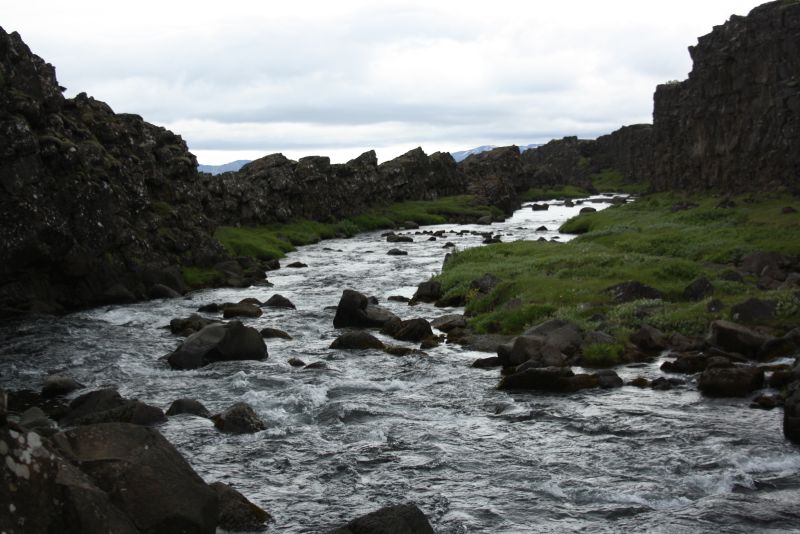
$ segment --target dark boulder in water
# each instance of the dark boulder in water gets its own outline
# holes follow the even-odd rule
[[[216,427],[223,432],[236,434],[251,433],[257,432],[266,429],[266,425],[251,406],[244,402],[238,402],[233,405],[221,413],[211,417]]]
[[[211,414],[202,403],[194,399],[184,398],[176,400],[171,404],[166,413],[167,416],[171,416],[183,414],[187,414],[205,418],[210,418]]]
[[[330,346],[331,349],[350,350],[379,349],[384,349],[384,343],[370,333],[362,331],[345,332],[335,339]]]
[[[346,289],[343,292],[337,307],[333,323],[335,328],[356,327],[380,327],[392,319],[397,317],[392,312],[375,304],[370,303],[369,299],[364,295],[354,290]]]
[[[221,482],[215,482],[209,485],[217,494],[219,502],[218,528],[235,532],[250,532],[263,530],[266,524],[271,518],[270,514],[250,501],[232,486]]]
[[[383,326],[382,333],[389,335],[398,340],[413,342],[419,342],[425,339],[434,336],[430,324],[427,320],[420,318],[406,320],[395,319],[388,322]]]
[[[329,531],[329,534],[436,534],[424,514],[415,504],[409,503],[401,505],[387,506],[351,521],[347,524]]]
[[[70,404],[65,415],[60,422],[62,426],[83,425],[101,423],[117,422],[141,425],[149,425],[158,424],[166,421],[166,416],[160,408],[148,405],[137,400],[124,399],[115,388],[107,388],[86,393],[74,399]]]
[[[255,328],[245,327],[240,321],[232,321],[226,324],[213,324],[188,337],[179,348],[167,357],[168,364],[174,369],[194,369],[219,361],[242,360],[262,360],[268,357],[267,348],[260,333]]]
[[[704,395],[715,397],[742,397],[764,386],[764,370],[754,367],[717,367],[705,370],[701,375],[697,385]]]
[[[287,298],[279,294],[275,294],[267,300],[264,304],[265,307],[285,308],[290,309],[296,309],[296,306]]]

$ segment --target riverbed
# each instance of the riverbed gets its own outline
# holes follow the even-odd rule
[[[282,264],[300,261],[308,267],[268,272],[270,287],[195,291],[185,298],[98,308],[64,316],[8,322],[0,324],[0,387],[39,389],[45,374],[68,373],[91,388],[117,386],[122,395],[165,408],[178,397],[197,398],[214,414],[240,400],[251,404],[269,427],[251,436],[219,433],[208,419],[176,415],[159,428],[207,482],[226,481],[275,516],[270,532],[318,532],[388,504],[413,501],[425,512],[438,533],[594,532],[800,532],[800,450],[782,438],[782,410],[753,410],[746,399],[703,399],[692,380],[668,392],[626,386],[615,390],[589,390],[567,395],[498,392],[499,371],[470,368],[471,362],[489,355],[446,344],[419,354],[397,358],[380,351],[338,351],[327,348],[339,332],[332,327],[336,305],[346,287],[374,296],[400,318],[432,318],[464,310],[388,301],[390,295],[412,296],[417,285],[440,271],[449,241],[459,249],[481,245],[483,238],[468,232],[491,232],[505,241],[546,238],[567,242],[572,236],[558,234],[557,227],[582,208],[552,201],[548,211],[534,211],[527,204],[506,221],[488,226],[447,224],[400,232],[414,237],[414,243],[387,243],[379,231],[320,242],[287,255]],[[264,316],[242,322],[259,329],[269,326],[287,331],[294,339],[267,339],[269,358],[264,361],[220,362],[195,371],[172,371],[160,359],[182,341],[165,328],[171,318],[188,316],[205,303],[237,302],[249,296],[265,301],[275,293],[289,298],[298,309],[264,308]],[[617,369],[622,379],[661,377],[660,359],[650,364]],[[287,363],[290,358],[327,363],[327,369],[294,368]],[[600,209],[610,206],[610,196],[597,196],[584,203]],[[408,251],[407,257],[386,255],[392,247]],[[421,231],[446,231],[434,241]]]

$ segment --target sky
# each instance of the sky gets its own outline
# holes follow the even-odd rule
[[[117,112],[136,113],[181,135],[202,164],[218,164],[280,152],[293,159],[309,155],[327,155],[335,162],[344,162],[374,148],[382,162],[421,145],[426,152],[462,150],[485,144],[499,145],[541,143],[571,134],[590,139],[624,125],[652,121],[652,96],[657,83],[685,79],[692,66],[687,47],[734,14],[744,15],[761,2],[740,0],[674,0],[670,2],[615,0],[596,1],[347,0],[227,1],[141,0],[136,2],[28,0],[0,5],[0,25],[7,31],[18,31],[34,52],[56,66],[58,79],[69,97],[83,91],[109,104]]]

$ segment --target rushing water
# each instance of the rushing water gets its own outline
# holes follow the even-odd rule
[[[417,235],[414,243],[388,243],[376,232],[304,247],[284,260],[308,263],[308,269],[285,269],[267,274],[274,287],[196,291],[187,298],[99,308],[59,318],[48,317],[0,325],[0,387],[39,389],[43,375],[65,371],[91,387],[116,385],[122,394],[165,408],[177,397],[198,398],[214,413],[239,400],[249,402],[269,425],[267,430],[251,435],[225,435],[216,431],[209,420],[177,415],[160,428],[206,481],[227,481],[275,516],[271,532],[318,532],[389,503],[417,502],[439,533],[584,532],[800,532],[800,451],[782,438],[781,411],[750,410],[745,399],[702,399],[693,383],[667,392],[625,387],[613,390],[593,390],[567,395],[512,393],[497,391],[498,371],[471,369],[470,362],[487,355],[444,344],[422,356],[395,357],[378,351],[335,351],[327,348],[338,332],[332,326],[335,305],[345,287],[375,296],[401,318],[434,317],[459,310],[407,305],[386,300],[389,295],[411,296],[417,284],[440,270],[447,240],[462,248],[480,245],[481,237],[450,233],[434,242]],[[278,292],[296,304],[297,310],[265,308],[263,317],[243,321],[257,328],[272,326],[289,331],[294,340],[268,340],[268,361],[222,362],[194,371],[171,371],[158,360],[181,342],[165,328],[171,318],[188,316],[202,304],[256,297],[263,301]],[[507,240],[557,237],[556,227],[580,209],[554,205],[547,211],[535,212],[526,206],[505,222],[490,227],[445,225],[425,229],[493,231]],[[618,369],[623,379],[660,376],[659,361],[645,367]],[[286,360],[326,361],[328,370],[306,370],[290,367]],[[406,249],[409,256],[386,256],[390,248]],[[535,232],[543,224],[550,232]]]

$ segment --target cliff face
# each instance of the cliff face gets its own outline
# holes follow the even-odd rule
[[[780,0],[757,7],[746,17],[735,16],[700,39],[697,45],[689,49],[694,66],[687,80],[658,86],[654,98],[654,164],[651,181],[656,189],[771,190],[779,186],[796,190],[800,179],[800,3],[796,0]]]

